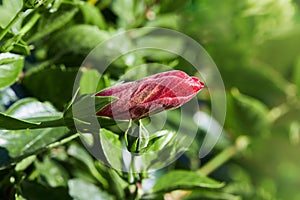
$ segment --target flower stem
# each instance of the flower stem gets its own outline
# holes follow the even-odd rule
[[[247,147],[249,143],[249,138],[245,136],[242,136],[238,137],[234,145],[227,148],[220,153],[198,170],[196,171],[199,173],[204,175],[208,175],[212,172],[218,168],[227,161],[235,155],[240,152],[247,148]]]

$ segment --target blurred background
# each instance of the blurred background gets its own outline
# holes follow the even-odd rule
[[[204,136],[200,134],[189,149],[170,169],[179,168],[195,170],[232,145],[238,137],[245,135],[250,145],[242,152],[236,155],[216,170],[212,172],[210,176],[227,184],[221,191],[239,196],[243,199],[283,199],[296,200],[300,199],[300,100],[300,0],[186,0],[90,0],[86,1],[70,0],[43,1],[36,7],[37,1],[24,1],[24,5],[35,11],[24,15],[22,21],[13,27],[16,32],[38,12],[41,18],[29,31],[22,35],[22,40],[12,40],[19,45],[9,46],[9,39],[14,38],[10,35],[6,36],[2,42],[1,51],[17,53],[26,56],[24,71],[19,82],[10,87],[0,91],[0,111],[5,111],[10,104],[20,98],[31,96],[43,101],[50,101],[59,111],[70,100],[74,78],[81,63],[90,50],[98,43],[121,31],[142,27],[163,27],[179,31],[191,37],[204,47],[216,64],[222,76],[226,88],[227,100],[227,113],[224,132],[217,145],[209,155],[199,161],[198,152]],[[133,67],[144,63],[155,62],[164,64],[176,69],[180,69],[192,75],[196,72],[186,61],[173,55],[156,56],[152,54],[132,54],[119,59],[109,68],[100,88],[108,87]],[[34,165],[44,178],[38,180],[53,186],[64,186],[68,179],[66,170],[72,165],[75,170],[74,174],[83,171],[77,161],[68,160],[66,156],[72,155],[66,148],[80,149],[77,145],[58,148],[45,155],[60,160],[60,164],[53,167],[59,171],[57,176],[63,177],[63,181],[51,180],[54,175],[44,174],[41,169],[55,165],[48,158]],[[5,25],[5,19],[9,18],[9,14],[2,12],[0,21],[0,25]],[[209,102],[209,94],[204,93],[200,99]],[[202,108],[207,114],[209,111],[209,103]],[[170,44],[170,40],[166,39],[159,42]],[[2,7],[6,1],[1,0]]]

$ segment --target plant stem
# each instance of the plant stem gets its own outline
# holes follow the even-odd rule
[[[25,35],[35,24],[41,16],[39,13],[35,13],[30,19],[28,22],[29,23],[26,23],[24,27],[23,26],[19,33],[19,37],[21,37]]]
[[[4,39],[3,38],[9,30],[21,16],[21,11],[19,11],[9,24],[1,31],[0,32],[0,40]]]
[[[1,50],[4,51],[10,51],[16,43],[18,43],[22,38],[35,24],[39,19],[41,15],[38,13],[34,13],[34,14],[30,19],[22,28],[19,32],[19,33],[14,36],[8,40],[1,46]],[[8,28],[5,33],[5,31],[1,34],[4,34],[3,36],[5,35],[8,30]],[[18,14],[18,16],[21,16],[21,14]],[[14,20],[11,22],[15,23]],[[1,37],[2,35],[0,36]]]
[[[40,124],[31,128],[32,129],[44,128],[57,127],[66,126],[64,119],[65,118],[59,118],[59,119],[48,121],[41,122]]]
[[[219,167],[235,155],[240,152],[247,148],[249,141],[248,137],[244,136],[239,136],[241,137],[238,137],[234,145],[227,148],[220,153],[198,170],[196,171],[201,174],[208,175]]]
[[[78,133],[76,133],[72,135],[59,141],[53,143],[47,146],[47,149],[50,149],[61,145],[67,143],[80,136],[80,134]]]

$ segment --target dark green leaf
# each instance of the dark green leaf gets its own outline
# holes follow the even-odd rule
[[[34,200],[42,200],[40,199],[47,200],[51,200],[55,199],[64,200],[69,200],[73,199],[69,196],[67,189],[68,188],[58,187],[54,188],[46,187],[35,182],[24,181],[21,183],[22,195],[23,197],[27,199]]]
[[[212,179],[198,173],[190,171],[176,170],[174,170],[164,175],[160,178],[158,180],[154,186],[152,190],[153,193],[162,192],[166,192],[174,190],[183,189],[207,188],[220,188],[224,186],[224,184],[216,181]]]
[[[16,54],[8,53],[4,53],[0,54],[0,88],[9,86],[10,85],[14,83],[18,78],[22,71],[24,63],[24,57]]]
[[[41,123],[35,123],[18,119],[10,116],[6,114],[2,113],[0,113],[0,129],[14,130],[30,128],[38,126]]]
[[[55,66],[48,68],[43,67],[34,69],[26,73],[22,83],[29,92],[40,100],[43,101],[49,101],[60,109],[62,109],[65,104],[72,98],[72,92],[75,78],[77,74],[77,70],[73,68],[66,68],[62,66],[58,67]]]

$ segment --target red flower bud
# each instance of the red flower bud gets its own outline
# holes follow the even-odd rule
[[[155,114],[165,110],[174,109],[179,107],[190,100],[204,87],[204,83],[197,78],[188,76],[185,72],[174,70],[156,74],[133,82],[116,85],[110,88],[96,94],[96,96],[113,96],[118,98],[118,99],[97,113],[98,116],[105,116],[117,119],[127,120],[130,119],[140,119],[148,116],[151,114]]]

